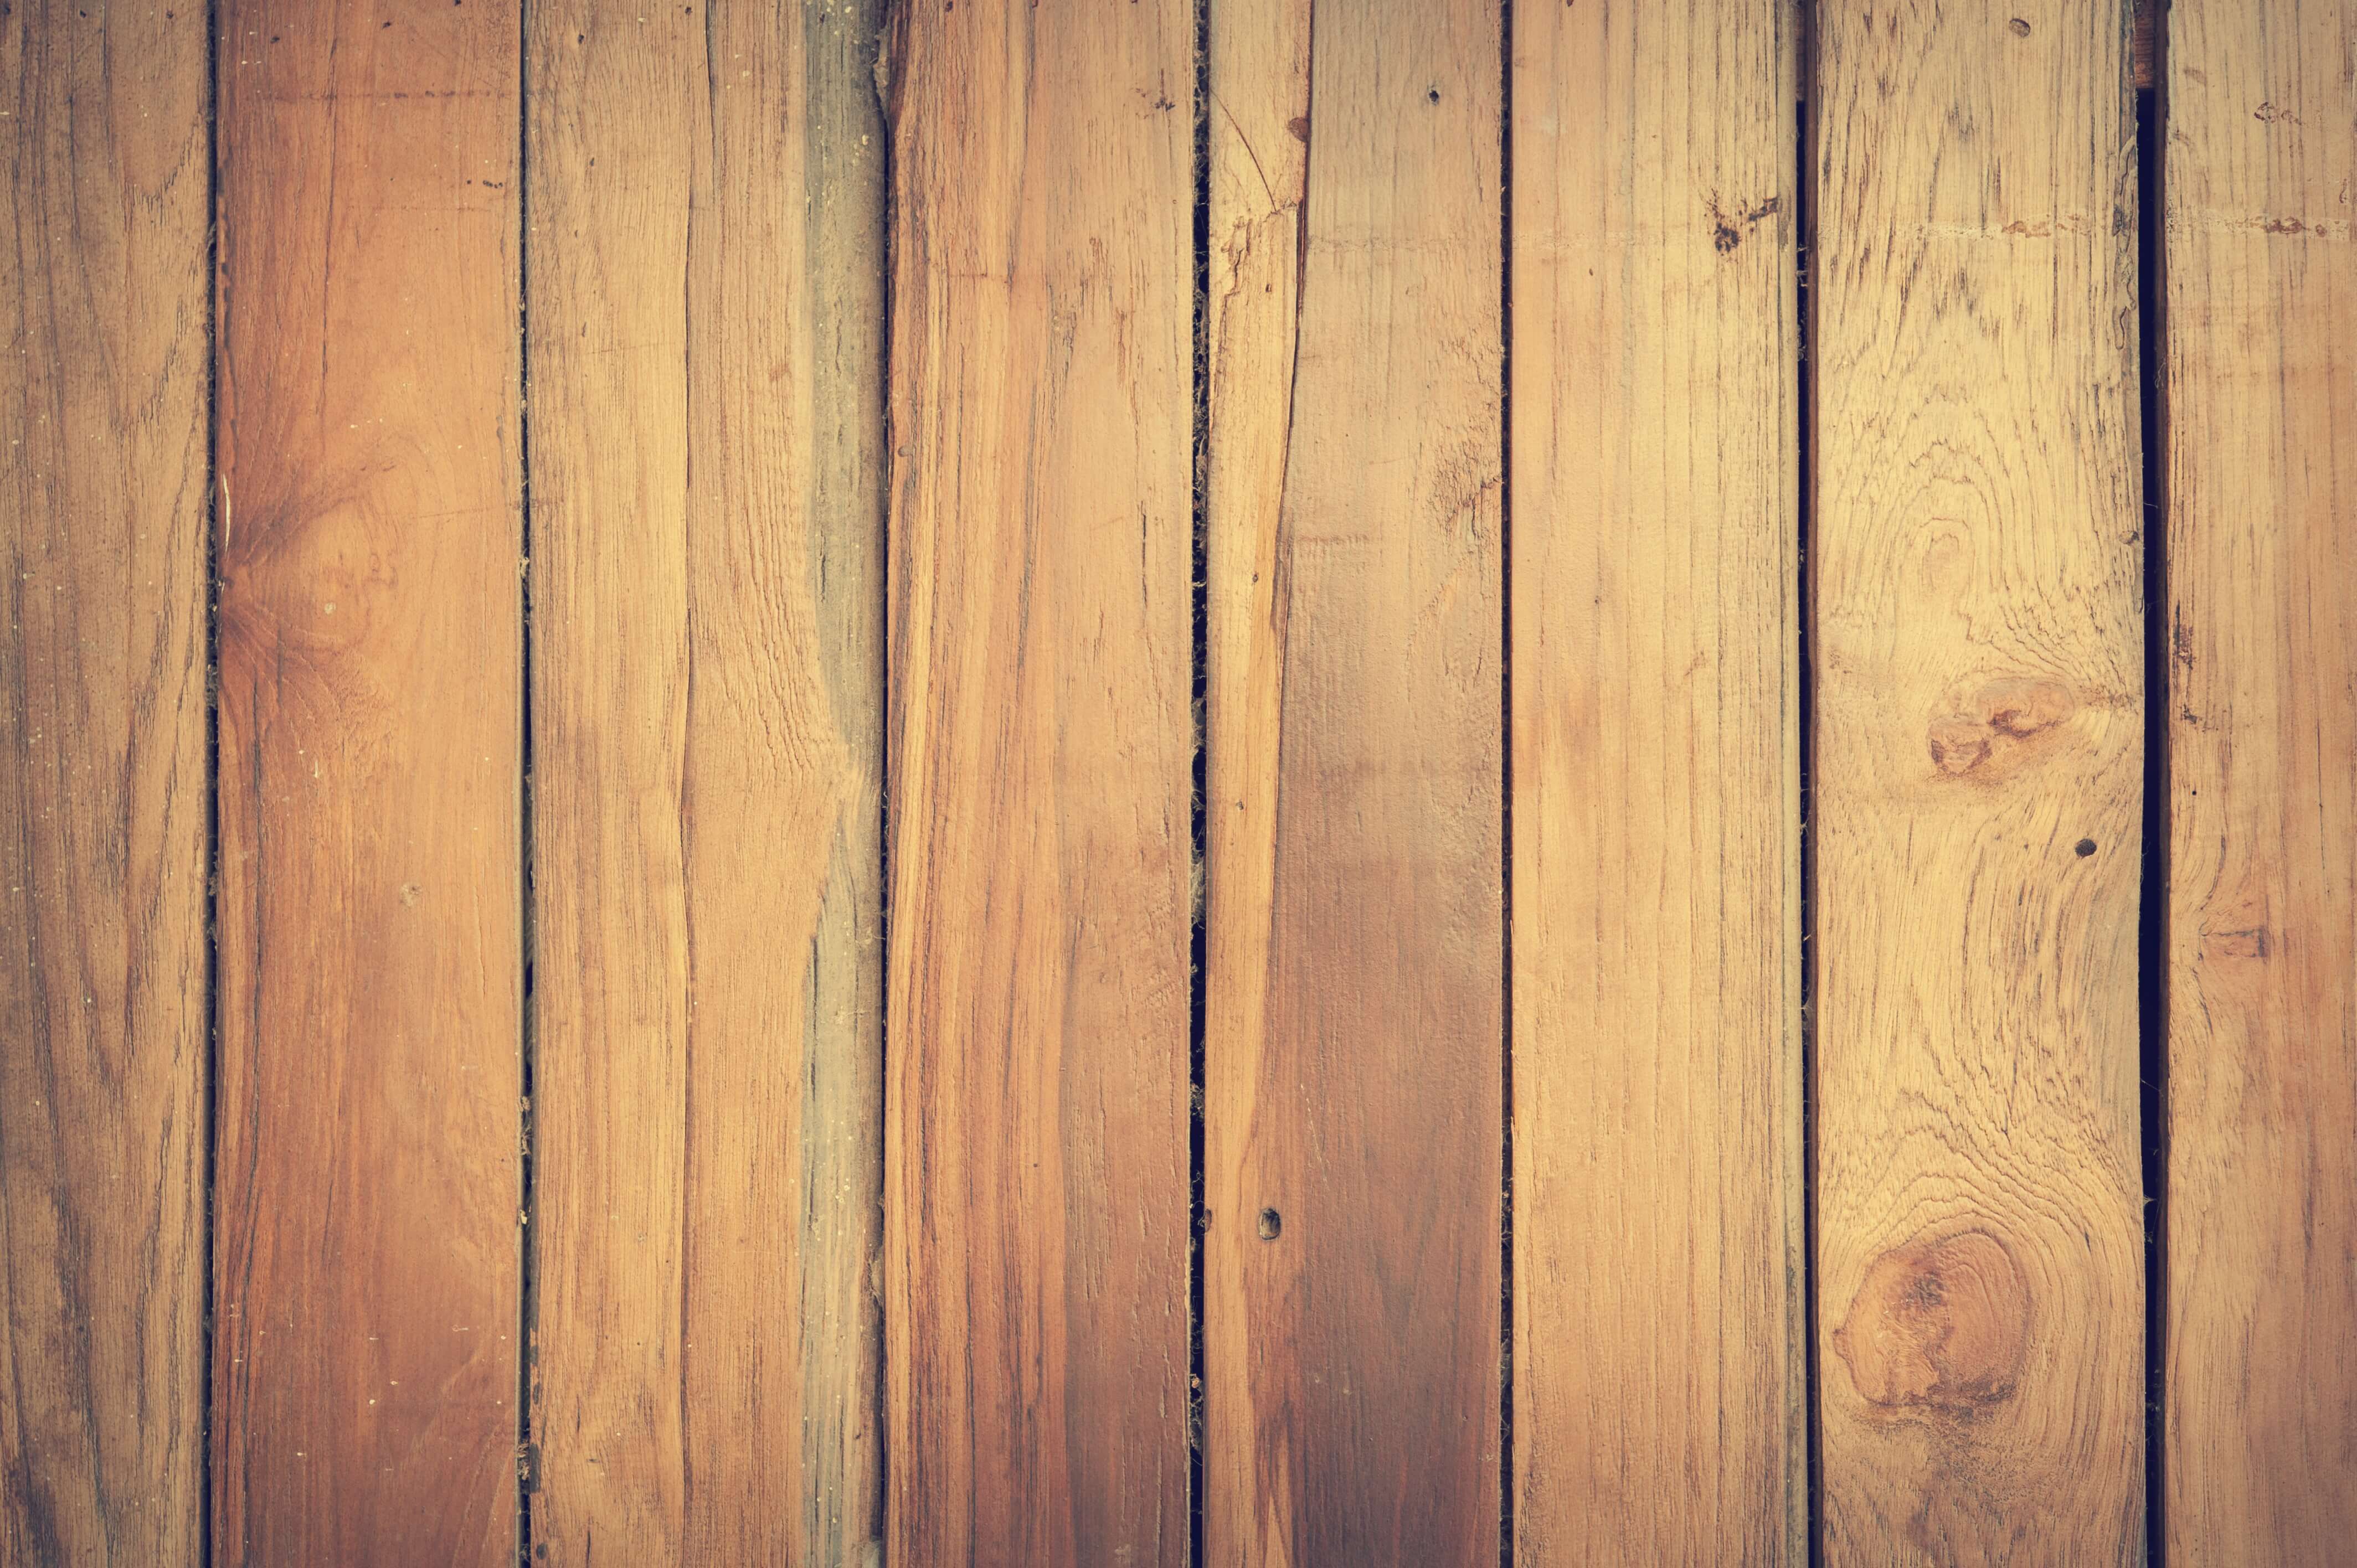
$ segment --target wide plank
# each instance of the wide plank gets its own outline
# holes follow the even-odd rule
[[[0,11],[0,136],[9,228],[0,245],[0,300],[8,331],[0,357],[0,1561],[22,1565],[184,1563],[197,1559],[202,1508],[207,786],[206,503],[209,455],[209,30],[204,8],[22,0]]]
[[[1214,5],[1209,25],[1208,589],[1205,1364],[1205,1557],[1217,1564],[1491,1564],[1500,1553],[1503,1133],[1501,15],[1494,0],[1320,6]]]
[[[2168,907],[2163,1515],[2172,1566],[2344,1562],[2357,1547],[2357,6],[2345,0],[2176,0],[2165,50],[2166,228]]]
[[[1188,1557],[1191,191],[1195,14],[1187,0],[965,0],[895,8],[890,113],[894,154],[888,736],[890,851],[886,1268],[890,1563],[1180,1565]]]
[[[219,47],[219,978],[212,1450],[214,1552],[222,1563],[512,1564],[516,1556],[522,956],[517,12],[513,0],[225,0]]]
[[[1827,1564],[2127,1563],[2143,1552],[2144,1305],[2138,1112],[2137,939],[2143,715],[2135,147],[2123,0],[2030,9],[1909,1],[1819,10],[1811,162],[1814,493],[1812,518],[1817,1280],[1824,1556]]]
[[[1515,1561],[1520,1565],[1802,1563],[1806,1555],[1801,1119],[1795,16],[1781,0],[1717,6],[1596,4],[1518,10],[1512,88],[1513,1271]]]
[[[533,1545],[551,1561],[866,1565],[880,1541],[880,1320],[870,1275],[880,1237],[880,1151],[884,149],[875,78],[877,5],[743,0],[659,8],[613,0],[551,0],[529,11],[528,212],[534,882]]]

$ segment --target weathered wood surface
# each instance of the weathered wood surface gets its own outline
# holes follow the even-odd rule
[[[517,11],[511,0],[455,5],[228,0],[219,14],[219,1063],[212,1433],[213,1550],[220,1563],[512,1564],[516,1553],[522,953]]]
[[[2144,1269],[2139,1203],[2137,918],[2143,714],[2134,147],[2125,6],[2092,6],[2065,18],[1914,3],[1817,15],[1812,356],[1817,397],[1813,556],[1818,1271],[1824,1558],[1828,1563],[2125,1563],[2142,1555]]]
[[[1207,82],[1211,163],[1208,338],[1209,738],[1206,1070],[1206,1553],[1211,1564],[1491,1564],[1499,1553],[1502,1105],[1501,15],[1486,0],[1320,8],[1292,3],[1211,9]]]
[[[202,1504],[206,778],[209,191],[207,26],[203,11],[29,0],[0,12],[0,125],[8,227],[1,241],[0,510],[0,1560],[30,1567],[191,1562],[197,1553]]]
[[[886,1247],[890,1562],[914,1563],[1182,1564],[1188,1556],[1191,136],[1195,15],[1184,0],[972,0],[895,13],[889,736],[891,853]]]
[[[2357,5],[2327,0],[2255,5],[2219,0],[2177,0],[2167,45],[2166,300],[2169,875],[2164,1518],[2172,1566],[2343,1562],[2357,1546]]]
[[[608,0],[551,0],[530,13],[528,157],[534,830],[533,1541],[553,1561],[862,1564],[881,1537],[880,1319],[871,1275],[880,1235],[884,141],[874,72],[877,6],[751,0],[661,9]]]
[[[1806,1561],[1806,1442],[1802,1256],[1796,247],[1794,15],[1775,0],[1723,8],[1545,5],[1517,12],[1512,101],[1513,1147],[1515,1562],[1524,1565]]]

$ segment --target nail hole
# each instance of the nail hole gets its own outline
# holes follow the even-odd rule
[[[1265,1208],[1260,1213],[1258,1219],[1258,1236],[1265,1240],[1274,1240],[1281,1234],[1282,1221],[1279,1212],[1272,1208]]]
[[[2083,838],[2074,845],[2076,854],[2082,857],[2091,856],[2095,853],[2098,846],[2093,839]]]
[[[1427,94],[1428,102],[1435,103],[1440,102],[1441,94],[1437,86],[1429,89]]]

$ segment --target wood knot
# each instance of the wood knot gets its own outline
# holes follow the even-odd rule
[[[1993,783],[2013,775],[2043,746],[2038,737],[2048,737],[2077,709],[2076,699],[2068,688],[2052,681],[2009,679],[1986,682],[1955,711],[1935,716],[1928,728],[1927,748],[1932,765],[1944,776]]]
[[[2006,1245],[1986,1231],[1969,1230],[1943,1239],[1916,1242],[1885,1253],[1875,1261],[1844,1322],[1830,1337],[1861,1395],[1871,1403],[1890,1408],[1921,1408],[1965,1417],[1983,1413],[2012,1396],[2027,1350],[2029,1308],[2028,1283]]]

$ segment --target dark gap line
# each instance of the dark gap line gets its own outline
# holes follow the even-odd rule
[[[1207,1231],[1207,984],[1209,872],[1207,820],[1209,629],[1208,550],[1210,158],[1209,113],[1210,0],[1198,0],[1194,16],[1192,338],[1191,563],[1190,566],[1192,761],[1190,810],[1189,1133],[1188,1476],[1189,1562],[1200,1565],[1205,1552],[1204,1402],[1207,1396],[1204,1238]]]
[[[1500,468],[1501,957],[1501,1010],[1500,1411],[1500,1564],[1512,1568],[1516,1552],[1516,1479],[1514,1437],[1514,1148],[1513,746],[1512,396],[1513,0],[1501,0],[1500,156]]]
[[[1812,171],[1814,57],[1813,13],[1804,5],[1796,13],[1795,195],[1795,410],[1798,788],[1800,873],[1801,1151],[1803,1240],[1802,1264],[1807,1561],[1813,1568],[1824,1559],[1824,1495],[1821,1406],[1819,1257],[1816,994],[1817,976],[1815,812],[1815,680],[1811,581],[1815,475],[1815,380],[1812,362],[1816,302],[1810,280],[1818,201]]]
[[[2141,876],[2138,911],[2141,1152],[2146,1283],[2146,1549],[2149,1568],[2162,1568],[2166,1561],[2166,1356],[2168,1324],[2167,1203],[2169,1065],[2169,716],[2172,705],[2166,499],[2168,441],[2166,365],[2165,69],[2167,29],[2165,10],[2153,17],[2151,81],[2136,92],[2138,218],[2136,269],[2139,307],[2139,386],[2145,591],[2145,713]]]
[[[877,247],[880,274],[879,373],[877,382],[881,438],[876,452],[883,470],[872,492],[877,499],[877,579],[871,605],[877,618],[872,677],[881,721],[877,728],[877,925],[882,975],[877,985],[876,1133],[871,1174],[875,1197],[872,1235],[876,1250],[870,1266],[874,1381],[866,1395],[876,1438],[873,1496],[867,1500],[869,1536],[879,1562],[888,1561],[890,1498],[889,1317],[883,1285],[888,1219],[885,1208],[889,1180],[890,983],[893,864],[890,599],[893,561],[892,505],[895,440],[892,403],[897,236],[897,16],[890,5],[877,5],[863,13],[870,20],[879,154]]]
[[[206,844],[203,928],[202,1014],[208,1036],[200,1099],[203,1197],[201,1352],[199,1408],[198,1560],[201,1565],[214,1562],[214,1491],[213,1437],[216,1415],[217,1294],[220,1083],[221,1069],[220,953],[220,909],[221,868],[221,699],[220,380],[222,274],[221,243],[221,166],[220,72],[222,23],[219,0],[206,5],[205,113],[208,174],[206,312],[206,480],[202,554],[206,680],[204,757]]]
[[[522,994],[520,1014],[519,1197],[521,1214],[518,1297],[516,1448],[518,1563],[527,1568],[534,1559],[533,1498],[538,1484],[539,1453],[533,1435],[538,1283],[534,1100],[537,1047],[536,983],[536,827],[534,764],[533,558],[530,369],[530,247],[531,0],[519,5],[517,188],[518,290],[519,607],[520,685],[519,906]]]

